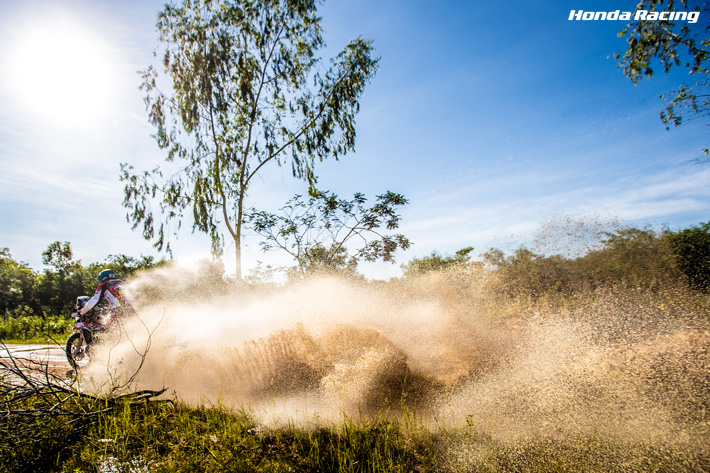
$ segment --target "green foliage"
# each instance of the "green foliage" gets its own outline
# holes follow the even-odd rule
[[[73,258],[73,252],[70,243],[66,241],[63,243],[56,241],[49,245],[47,249],[42,254],[42,263],[55,269],[54,272],[61,274],[65,274],[73,270],[77,266],[77,262]]]
[[[150,67],[143,74],[143,89],[147,94],[145,101],[151,123],[156,127],[155,140],[167,153],[166,161],[174,164],[175,168],[164,174],[160,168],[137,173],[131,165],[123,164],[121,178],[125,185],[124,205],[134,229],[141,225],[145,239],[155,239],[155,247],[169,249],[165,227],[175,220],[179,229],[186,210],[191,210],[193,229],[209,234],[213,253],[221,254],[224,243],[223,224],[236,247],[237,279],[241,280],[241,238],[246,196],[252,179],[269,163],[290,164],[294,177],[305,180],[311,187],[316,183],[315,163],[331,157],[336,159],[355,148],[355,115],[359,109],[359,98],[377,69],[378,59],[372,57],[372,43],[361,38],[351,41],[325,69],[316,55],[324,43],[315,0],[286,0],[232,1],[187,0],[177,5],[166,5],[159,15],[157,26],[162,47],[161,53],[164,72],[171,82],[171,94],[165,94],[158,88],[158,71]],[[153,199],[159,200],[160,214],[155,216],[150,206]]]
[[[705,291],[710,291],[710,222],[675,232],[668,232],[666,236],[669,241],[674,253],[677,257],[677,264],[679,268],[686,276],[691,287]]]
[[[42,262],[49,267],[43,273],[36,276],[35,286],[38,297],[42,302],[42,306],[50,313],[69,313],[73,306],[75,298],[80,295],[92,295],[97,287],[97,276],[101,270],[108,268],[114,270],[119,277],[125,279],[130,277],[140,270],[147,269],[164,264],[164,260],[157,261],[151,256],[136,258],[130,257],[122,254],[110,255],[102,262],[97,262],[84,266],[81,261],[74,259],[70,243],[57,241],[50,244],[42,255]]]
[[[506,293],[510,295],[521,295],[536,297],[551,292],[556,292],[569,287],[573,279],[574,265],[563,257],[558,255],[546,257],[535,253],[525,248],[519,248],[510,256],[506,257],[502,251],[493,249],[484,255],[486,263],[496,268],[496,272],[499,276],[501,293]]]
[[[39,313],[41,309],[41,305],[38,299],[36,290],[37,278],[36,274],[24,263],[20,263],[13,260],[8,248],[2,248],[0,251],[0,311],[5,312],[20,306],[30,306],[34,312]]]
[[[710,38],[707,34],[710,30],[707,19],[710,14],[710,5],[706,2],[700,2],[692,0],[644,0],[637,6],[637,10],[662,11],[690,10],[700,12],[699,22],[695,24],[689,24],[682,21],[673,22],[665,21],[639,21],[631,23],[618,34],[622,37],[627,36],[628,49],[623,56],[614,54],[625,75],[636,84],[641,77],[651,78],[654,72],[653,65],[655,60],[659,61],[666,74],[673,67],[682,67],[687,69],[690,76],[696,78],[694,82],[680,84],[679,88],[661,96],[668,100],[668,105],[661,112],[661,119],[668,125],[679,126],[688,120],[710,116]],[[709,149],[703,149],[705,155],[709,154]]]
[[[84,294],[92,294],[95,288],[87,287],[87,281],[86,272],[80,261],[74,259],[70,243],[55,241],[49,245],[42,255],[42,262],[49,267],[37,279],[37,290],[40,298],[51,313],[67,313],[71,312],[76,296]]]
[[[620,286],[624,287],[656,289],[676,283],[681,278],[676,263],[676,257],[665,235],[646,229],[625,228],[607,234],[607,238],[601,242],[603,247],[576,258],[569,259],[559,255],[548,256],[537,254],[525,248],[520,248],[507,258],[502,251],[493,249],[484,255],[486,262],[495,269],[502,292],[512,296],[538,297],[548,294],[557,293],[572,294],[604,287]]]
[[[4,342],[18,341],[27,342],[38,342],[47,343],[53,340],[59,340],[61,341],[69,335],[73,324],[73,320],[66,316],[51,316],[41,317],[35,316],[30,308],[26,307],[21,307],[0,317],[0,339]]]
[[[126,279],[140,271],[166,264],[165,260],[156,261],[152,256],[135,258],[120,254],[110,255],[102,262],[97,262],[84,266],[81,261],[74,259],[70,243],[57,241],[50,244],[42,255],[42,260],[48,267],[41,273],[36,273],[24,263],[13,260],[7,247],[0,251],[0,338],[4,340],[47,341],[48,337],[61,338],[66,334],[67,319],[53,317],[61,315],[68,316],[72,309],[77,296],[93,294],[97,286],[97,276],[101,270],[107,268],[114,269],[119,277]]]
[[[470,253],[475,249],[472,247],[467,247],[457,251],[454,256],[443,256],[434,251],[430,256],[419,259],[415,258],[409,262],[402,266],[405,277],[411,277],[449,268],[454,267],[459,267],[470,264]]]
[[[284,250],[297,261],[296,273],[303,276],[321,273],[331,273],[354,274],[358,263],[363,260],[371,262],[379,260],[394,262],[394,252],[398,249],[408,249],[412,243],[403,235],[384,233],[399,228],[400,217],[397,213],[397,207],[409,203],[404,196],[390,191],[378,196],[374,205],[368,208],[366,197],[360,193],[354,194],[352,200],[340,199],[336,194],[314,190],[307,203],[300,195],[293,196],[281,210],[281,216],[264,211],[252,210],[247,214],[247,220],[255,232],[265,240],[261,244],[263,251]],[[347,251],[346,244],[354,240],[363,245],[351,255]]]
[[[675,264],[675,258],[672,249],[664,235],[647,229],[626,228],[607,234],[607,238],[603,241],[604,247],[600,250],[591,252],[576,261],[583,273],[589,276],[594,286],[619,284],[632,287],[644,287],[657,288],[668,284],[678,279],[680,275]]]

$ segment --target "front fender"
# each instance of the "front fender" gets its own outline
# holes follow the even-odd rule
[[[77,321],[72,329],[76,331],[89,330],[88,326],[85,322]]]

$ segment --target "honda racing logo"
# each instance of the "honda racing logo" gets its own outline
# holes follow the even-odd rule
[[[633,12],[623,11],[618,10],[611,12],[595,12],[579,10],[571,10],[569,16],[568,20],[585,21],[596,20],[594,21],[607,20],[613,21],[617,20],[626,21],[633,19],[635,21],[686,21],[689,23],[697,23],[700,13],[697,11],[690,12],[682,11],[672,12],[664,11],[660,12],[656,11],[640,10]]]

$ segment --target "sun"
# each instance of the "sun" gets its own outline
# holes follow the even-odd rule
[[[15,39],[6,53],[5,70],[7,88],[20,111],[35,118],[49,120],[62,126],[85,126],[110,113],[113,93],[115,86],[115,58],[110,44],[96,32],[75,18],[55,18],[32,22],[17,28],[14,34]]]

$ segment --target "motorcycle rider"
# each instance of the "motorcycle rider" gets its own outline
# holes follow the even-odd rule
[[[109,305],[110,322],[117,316],[123,313],[130,305],[121,288],[123,281],[118,279],[114,271],[110,269],[104,269],[99,274],[97,279],[99,284],[94,294],[83,306],[78,312],[83,315],[90,311],[102,300],[106,300]]]

